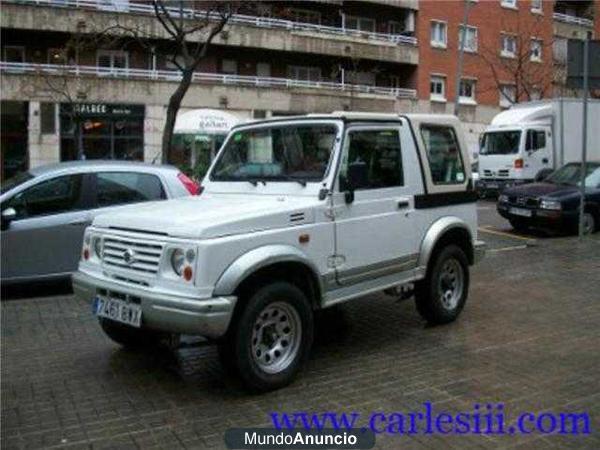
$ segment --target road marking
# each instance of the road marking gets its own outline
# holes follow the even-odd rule
[[[535,239],[528,237],[512,234],[502,231],[495,229],[496,228],[491,229],[489,229],[493,227],[491,225],[487,225],[487,226],[478,227],[478,230],[482,232],[487,233],[493,234],[510,238],[515,239],[527,241],[532,243],[536,241]]]
[[[489,206],[478,206],[477,209],[480,210],[490,210],[495,209],[495,207]]]
[[[526,245],[516,245],[518,246],[513,246],[498,248],[492,248],[488,250],[487,251],[491,253],[498,252],[500,252],[514,250],[526,249],[530,246]]]

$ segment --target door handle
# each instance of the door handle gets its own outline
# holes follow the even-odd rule
[[[409,207],[410,203],[409,200],[405,199],[401,199],[403,200],[398,200],[397,205],[398,209],[401,209]]]
[[[548,162],[548,158],[543,158],[542,161],[542,163],[547,164]]]

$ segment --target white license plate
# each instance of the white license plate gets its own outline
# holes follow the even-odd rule
[[[94,311],[97,316],[109,319],[135,327],[140,327],[142,314],[141,306],[136,304],[128,303],[122,300],[108,298],[97,296],[94,301]]]
[[[527,209],[511,207],[509,210],[509,213],[520,216],[527,217],[532,217],[532,211]]]

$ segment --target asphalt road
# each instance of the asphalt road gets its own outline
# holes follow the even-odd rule
[[[592,418],[592,436],[527,435],[495,436],[482,435],[378,436],[377,448],[600,448],[600,301],[600,233],[580,244],[575,237],[515,234],[495,212],[492,202],[479,202],[480,236],[491,248],[485,260],[472,271],[470,297],[459,321],[449,325],[429,328],[416,313],[413,302],[375,295],[353,302],[319,320],[316,345],[306,371],[289,387],[266,395],[250,395],[222,371],[213,346],[185,346],[176,351],[136,353],[123,350],[103,335],[87,304],[79,304],[62,285],[17,291],[1,304],[1,442],[3,448],[224,448],[223,432],[230,427],[271,426],[269,413],[285,411],[334,412],[359,412],[364,417],[375,411],[392,412],[419,409],[425,401],[449,412],[470,411],[475,403],[502,402],[509,418],[522,411],[588,412]]]

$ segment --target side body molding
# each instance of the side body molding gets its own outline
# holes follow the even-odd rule
[[[279,245],[268,245],[256,248],[244,254],[234,261],[221,275],[215,286],[213,296],[232,295],[241,282],[253,273],[262,268],[276,263],[285,262],[293,262],[302,263],[310,269],[318,282],[322,293],[322,279],[317,267],[314,264],[300,249],[290,245]]]
[[[471,242],[473,242],[473,238],[470,229],[466,222],[459,218],[454,216],[447,216],[439,219],[432,224],[427,231],[423,239],[417,264],[418,268],[426,269],[430,258],[434,248],[439,239],[444,233],[453,228],[461,228],[465,230],[470,237]]]

